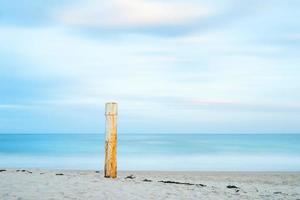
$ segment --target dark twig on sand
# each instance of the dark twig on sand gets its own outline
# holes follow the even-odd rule
[[[26,172],[31,174],[32,172],[28,170],[16,170],[16,172]]]
[[[57,176],[63,176],[65,174],[61,173],[56,173]]]
[[[284,194],[281,192],[273,192],[273,194]]]
[[[143,179],[143,182],[152,182],[152,180],[147,179]]]
[[[228,185],[227,188],[230,189],[237,189],[240,188],[234,185]]]
[[[4,172],[8,170],[2,169],[0,169],[0,172]]]
[[[175,184],[188,185],[193,185],[197,186],[206,187],[206,185],[202,184],[196,184],[184,182],[170,181],[157,181],[159,182],[171,184]]]
[[[130,176],[125,177],[125,179],[133,179],[137,178],[133,175],[128,175]]]
[[[239,187],[238,187],[234,185],[227,185],[229,186],[225,186],[229,189],[235,189],[236,194],[237,193],[241,191],[241,192],[246,193],[248,192],[246,192]]]

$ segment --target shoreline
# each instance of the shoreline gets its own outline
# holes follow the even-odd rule
[[[87,200],[105,199],[207,199],[300,199],[300,172],[231,172],[179,171],[119,171],[117,179],[108,179],[103,177],[103,171],[81,170],[57,170],[35,169],[0,169],[0,199],[11,200],[16,199],[20,200],[49,199],[89,199]]]

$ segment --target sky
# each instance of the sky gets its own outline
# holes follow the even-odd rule
[[[104,133],[104,104],[113,100],[119,104],[119,133],[300,133],[300,7],[300,0],[242,0],[111,0],[32,0],[22,1],[0,0],[0,133]]]

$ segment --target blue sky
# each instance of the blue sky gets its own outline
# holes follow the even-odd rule
[[[98,133],[104,131],[104,104],[108,101],[117,101],[119,105],[119,131],[125,133],[300,133],[300,127],[300,65],[300,1],[296,0],[281,1],[277,0],[262,1],[256,0],[235,1],[231,0],[166,0],[162,1],[146,0],[113,0],[109,1],[93,0],[37,0],[19,1],[1,0],[0,5],[0,133]]]

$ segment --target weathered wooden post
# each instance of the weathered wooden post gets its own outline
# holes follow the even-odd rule
[[[109,178],[116,178],[117,176],[117,103],[111,102],[107,103],[106,104],[105,109],[106,109],[105,113],[106,119],[106,131],[105,150],[105,160],[104,173],[104,177]]]

